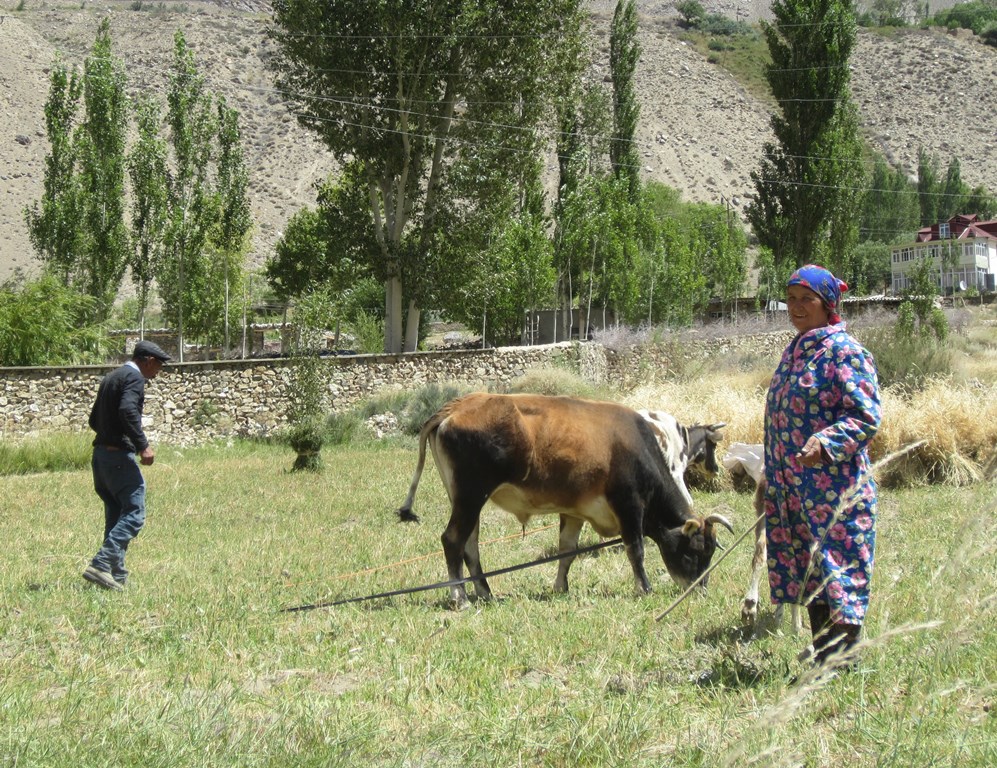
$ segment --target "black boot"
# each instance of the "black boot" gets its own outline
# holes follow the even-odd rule
[[[829,641],[831,628],[830,607],[825,604],[811,602],[807,606],[813,640],[814,654],[820,664],[821,653]]]
[[[831,624],[821,646],[815,654],[816,663],[822,665],[830,658],[839,654],[844,654],[858,643],[861,631],[861,625],[843,624]],[[854,665],[850,663],[846,665],[835,665],[848,669],[852,669]]]

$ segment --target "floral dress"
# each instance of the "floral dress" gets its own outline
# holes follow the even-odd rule
[[[772,603],[805,603],[816,592],[813,602],[829,605],[835,623],[862,624],[867,610],[874,554],[877,488],[871,475],[867,447],[878,428],[881,417],[876,366],[870,353],[846,333],[844,323],[818,328],[797,336],[784,352],[767,394],[765,421],[765,474],[768,484],[765,503],[770,590]],[[804,467],[796,457],[811,434],[817,437],[830,461],[813,468]]]

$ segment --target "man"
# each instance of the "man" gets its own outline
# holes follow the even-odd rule
[[[155,455],[142,429],[145,382],[157,376],[164,364],[172,358],[157,345],[143,340],[136,344],[131,360],[105,376],[100,385],[96,400],[89,418],[89,425],[96,432],[92,461],[92,468],[95,491],[104,503],[105,523],[103,544],[82,575],[84,579],[104,589],[121,590],[126,583],[128,572],[125,568],[125,555],[130,541],[137,536],[145,521],[145,482],[135,458],[143,465],[152,465]]]

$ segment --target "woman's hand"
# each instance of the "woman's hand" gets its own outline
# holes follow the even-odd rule
[[[825,455],[823,447],[819,440],[815,436],[811,435],[806,442],[803,448],[797,455],[797,457],[803,466],[811,468],[819,466],[825,463]]]

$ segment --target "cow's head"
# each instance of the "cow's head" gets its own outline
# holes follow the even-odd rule
[[[710,425],[699,425],[688,427],[683,427],[684,451],[687,468],[691,467],[711,477],[716,475],[719,470],[716,457],[716,449],[723,437],[721,430],[727,425],[722,422]]]
[[[711,514],[704,518],[695,517],[688,519],[681,527],[665,529],[659,537],[655,537],[667,570],[672,578],[681,588],[686,589],[707,570],[718,547],[716,526],[721,525],[733,534],[733,526],[723,515]],[[707,586],[708,577],[700,583],[703,588]]]

